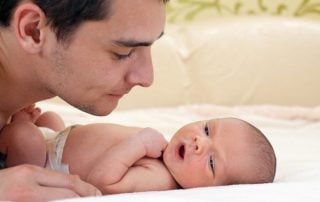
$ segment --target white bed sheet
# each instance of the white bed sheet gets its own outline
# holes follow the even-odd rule
[[[222,117],[231,116],[241,118],[250,122],[262,130],[273,144],[277,157],[277,170],[275,182],[270,184],[237,185],[179,190],[134,193],[111,195],[99,197],[91,197],[76,199],[69,199],[66,201],[103,201],[140,202],[145,201],[159,202],[168,201],[180,202],[195,201],[199,202],[216,201],[229,201],[238,202],[242,201],[251,202],[264,201],[268,202],[273,201],[320,201],[320,107],[309,108],[297,107],[263,106],[245,106],[229,107],[210,105],[195,105],[183,106],[172,108],[162,108],[140,109],[125,111],[115,111],[111,115],[104,117],[97,117],[86,114],[66,105],[58,105],[44,102],[39,104],[44,110],[53,110],[61,114],[68,125],[77,123],[82,124],[96,122],[108,122],[145,127],[153,127],[163,132],[168,139],[181,126],[192,121],[217,117]]]

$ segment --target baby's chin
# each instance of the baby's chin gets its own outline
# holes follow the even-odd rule
[[[167,149],[163,152],[162,159],[162,160],[165,165],[173,178],[176,184],[177,189],[183,189],[183,186],[181,186],[180,182],[176,179],[174,175],[171,171],[170,168],[170,163],[168,166],[168,155],[169,153]]]

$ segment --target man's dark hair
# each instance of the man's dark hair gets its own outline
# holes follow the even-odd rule
[[[79,26],[82,22],[87,21],[96,21],[108,18],[111,14],[111,8],[113,0],[32,0],[32,2],[39,6],[43,11],[48,19],[48,23],[52,28],[55,32],[58,40],[62,41],[68,39],[72,34]],[[21,0],[0,0],[0,26],[6,27],[10,25],[11,18],[17,5],[19,4]],[[164,4],[169,0],[163,0]]]

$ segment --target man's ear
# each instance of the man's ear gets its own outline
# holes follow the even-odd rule
[[[13,24],[16,36],[22,48],[27,52],[32,54],[40,52],[43,45],[45,39],[46,17],[43,11],[36,5],[32,3],[25,3],[18,6],[14,14]]]

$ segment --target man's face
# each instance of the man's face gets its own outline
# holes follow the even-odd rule
[[[70,43],[66,45],[50,41],[46,47],[46,50],[50,59],[38,73],[42,82],[51,93],[60,97],[72,105],[86,112],[97,115],[104,115],[108,114],[117,106],[119,99],[130,91],[136,85],[147,87],[151,85],[153,81],[153,69],[150,52],[150,45],[162,35],[165,23],[165,6],[163,2],[158,0],[137,0],[133,1],[119,0],[114,0],[111,11],[111,15],[108,19],[96,22],[86,22],[77,29]]]
[[[248,153],[246,148],[249,146],[247,142],[248,135],[243,122],[236,119],[228,118],[224,119],[215,119],[207,121],[202,121],[189,124],[178,130],[171,140],[164,153],[163,159],[169,170],[179,184],[184,188],[224,185],[228,183],[229,180],[237,177],[246,172],[247,166],[247,158]]]

